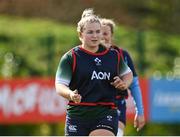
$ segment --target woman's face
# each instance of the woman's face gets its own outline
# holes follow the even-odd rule
[[[102,42],[108,49],[111,45],[112,41],[112,35],[111,28],[107,25],[102,25],[101,29],[102,27],[101,31],[102,29]]]
[[[83,32],[80,33],[80,37],[83,45],[90,48],[97,47],[99,46],[97,45],[99,45],[102,38],[101,30],[101,26],[100,23],[95,22],[93,23],[88,22],[84,27]]]

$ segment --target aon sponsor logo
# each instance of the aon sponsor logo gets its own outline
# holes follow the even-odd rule
[[[93,71],[91,78],[91,80],[95,79],[106,80],[110,80],[110,72],[106,73],[108,72],[99,72]]]

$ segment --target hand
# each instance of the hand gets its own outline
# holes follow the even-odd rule
[[[77,90],[74,90],[74,91],[70,93],[70,100],[71,100],[76,103],[80,103],[81,102],[81,98],[82,98],[80,94],[79,95]]]
[[[128,88],[126,84],[123,80],[121,80],[119,76],[116,76],[112,79],[114,79],[114,82],[111,82],[111,86],[112,85],[116,88],[120,90],[124,90]]]
[[[137,131],[139,131],[143,128],[145,124],[145,120],[144,115],[137,115],[136,113],[134,120],[134,127],[135,127]]]

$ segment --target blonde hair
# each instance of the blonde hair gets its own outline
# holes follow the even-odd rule
[[[94,10],[91,8],[87,9],[85,9],[82,14],[81,17],[82,18],[87,17],[93,15],[94,15]]]
[[[97,22],[98,23],[101,25],[101,23],[99,18],[96,14],[95,16],[93,9],[89,8],[91,9],[85,9],[82,14],[81,19],[78,23],[77,26],[77,30],[78,32],[82,32],[86,23],[90,22],[91,23]]]
[[[105,25],[110,27],[112,35],[114,32],[114,30],[115,26],[116,26],[114,21],[110,19],[102,18],[101,21],[101,25]]]

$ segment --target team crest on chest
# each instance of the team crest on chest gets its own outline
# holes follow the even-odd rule
[[[102,61],[98,58],[95,58],[94,60],[97,66],[101,65]]]

